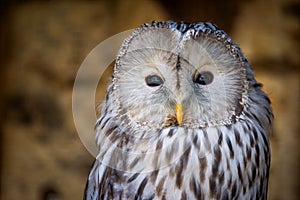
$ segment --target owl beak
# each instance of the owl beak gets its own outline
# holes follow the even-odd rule
[[[177,103],[175,107],[176,114],[176,118],[179,125],[181,124],[183,119],[183,115],[182,104],[181,103]]]

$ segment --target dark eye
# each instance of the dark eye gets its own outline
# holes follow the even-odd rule
[[[145,80],[146,84],[151,87],[155,87],[160,85],[163,84],[163,81],[161,77],[157,75],[150,75],[146,77]]]
[[[194,82],[201,85],[206,85],[210,84],[213,80],[214,77],[212,73],[210,72],[200,72],[202,73],[197,73],[194,79]]]

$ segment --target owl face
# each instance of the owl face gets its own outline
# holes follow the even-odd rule
[[[172,27],[172,24],[161,24],[157,26],[150,26],[137,29],[125,41],[121,49],[116,61],[113,83],[115,99],[115,106],[120,116],[126,117],[129,123],[150,127],[160,127],[177,126],[189,128],[195,128],[204,127],[222,124],[229,124],[235,116],[238,116],[243,108],[243,100],[247,90],[247,84],[246,71],[240,56],[237,52],[240,52],[227,36],[222,38],[223,33],[219,35],[215,33],[207,32],[204,27],[182,27],[181,29],[177,27]]]

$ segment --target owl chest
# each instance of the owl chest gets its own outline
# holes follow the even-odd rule
[[[259,135],[254,143],[248,135],[253,133],[242,133],[240,138],[237,139],[234,133],[227,135],[221,135],[219,131],[217,135],[200,137],[199,134],[195,140],[196,135],[191,134],[192,137],[173,141],[177,146],[177,148],[170,146],[174,155],[171,156],[168,148],[160,152],[160,160],[170,160],[169,164],[159,168],[158,161],[148,159],[149,165],[154,165],[155,161],[157,168],[151,172],[147,173],[129,173],[125,175],[127,184],[124,189],[127,191],[127,199],[138,196],[144,199],[220,199],[264,199],[266,195],[266,190],[268,171],[268,160],[269,156],[266,151],[262,138]]]

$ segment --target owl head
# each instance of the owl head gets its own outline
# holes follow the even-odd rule
[[[194,24],[169,22],[154,22],[142,26],[134,31],[124,42],[117,57],[113,76],[111,96],[107,97],[112,99],[114,110],[124,123],[128,123],[132,126],[155,128],[174,126],[189,128],[201,128],[210,126],[231,124],[240,114],[244,107],[250,85],[250,80],[255,82],[251,68],[238,47],[232,41],[225,32],[219,29],[215,25],[208,23],[198,23]]]

